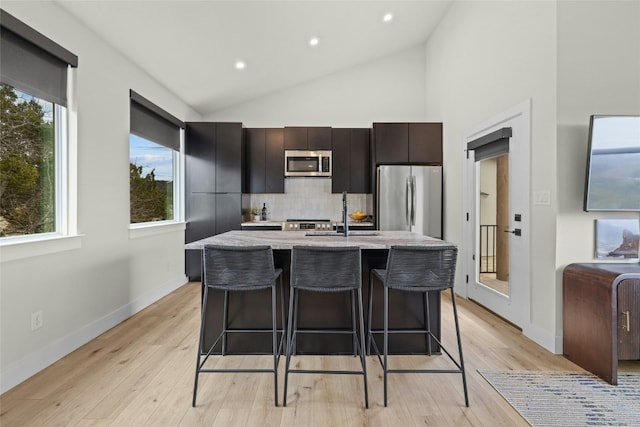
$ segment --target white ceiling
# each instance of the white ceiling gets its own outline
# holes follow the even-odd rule
[[[311,1],[290,1],[148,0],[123,1],[113,0],[58,0],[61,6],[197,111],[206,116],[217,110],[314,79],[380,57],[424,43],[444,14],[452,0],[339,1],[335,0]],[[246,68],[240,72],[233,66],[237,60],[246,61]],[[384,24],[381,17],[388,12],[394,13],[393,20]],[[312,36],[319,37],[320,42],[315,48],[308,45]]]

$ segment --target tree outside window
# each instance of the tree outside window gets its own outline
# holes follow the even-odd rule
[[[0,88],[0,237],[16,236],[54,232],[56,227],[56,196],[54,104],[19,91],[3,83]]]
[[[174,179],[175,151],[152,141],[130,134],[130,223],[139,223],[170,220],[174,220]]]

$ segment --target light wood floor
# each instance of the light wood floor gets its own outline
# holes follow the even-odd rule
[[[19,426],[270,426],[393,426],[432,425],[439,426],[528,425],[478,373],[477,369],[582,370],[561,356],[553,355],[521,335],[520,331],[473,303],[459,298],[459,309],[471,407],[464,407],[460,375],[444,374],[395,374],[389,376],[389,407],[383,407],[382,370],[374,357],[368,357],[370,409],[364,410],[362,377],[339,375],[290,375],[287,408],[273,406],[273,380],[270,374],[203,374],[200,381],[197,408],[191,408],[200,304],[199,283],[189,283],[1,396],[0,426]],[[306,367],[355,366],[357,358],[346,356],[300,356],[292,362]],[[395,356],[392,360],[396,367],[444,366],[445,356]],[[269,366],[270,356],[226,356],[218,363],[239,366],[246,362]],[[443,299],[443,334],[445,345],[455,343],[451,320],[449,299]],[[282,379],[278,393],[282,394]]]

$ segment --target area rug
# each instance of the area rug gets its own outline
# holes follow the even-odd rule
[[[531,426],[640,426],[640,373],[618,373],[618,385],[614,386],[587,372],[545,371],[479,371],[478,371],[520,414]]]

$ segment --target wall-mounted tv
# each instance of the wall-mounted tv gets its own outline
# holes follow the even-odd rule
[[[590,119],[589,144],[584,202],[584,211],[640,211],[640,116],[626,116],[592,115]]]

